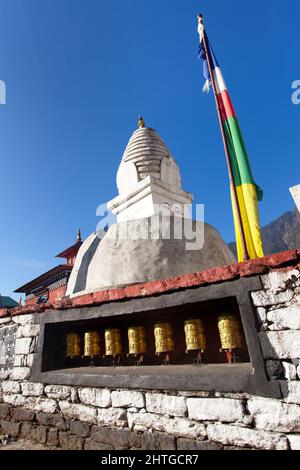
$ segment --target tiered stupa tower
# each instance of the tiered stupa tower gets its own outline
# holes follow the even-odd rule
[[[163,279],[204,270],[213,267],[226,265],[235,261],[231,252],[220,236],[216,229],[202,222],[190,221],[190,234],[186,230],[181,238],[174,229],[174,220],[183,220],[190,215],[187,209],[193,201],[193,195],[182,190],[179,168],[167,146],[154,129],[146,127],[144,121],[140,117],[139,127],[133,134],[125,150],[117,175],[118,196],[107,204],[108,208],[117,216],[117,223],[110,226],[103,239],[96,233],[92,234],[83,244],[77,256],[75,264],[68,283],[67,295],[73,296],[121,286]],[[204,244],[196,249],[187,249],[192,233],[204,234]],[[158,227],[154,222],[163,219],[163,224]],[[165,215],[171,213],[171,218]],[[170,236],[165,235],[169,232]]]

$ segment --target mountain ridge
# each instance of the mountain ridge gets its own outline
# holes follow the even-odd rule
[[[296,209],[293,211],[289,211],[283,214],[274,221],[270,223],[261,229],[264,251],[265,255],[272,254],[287,250],[300,248],[300,212]],[[236,246],[235,242],[228,243],[228,246],[236,257]]]

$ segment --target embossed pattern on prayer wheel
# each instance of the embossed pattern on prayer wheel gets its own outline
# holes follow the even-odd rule
[[[146,345],[146,337],[145,328],[141,326],[137,327],[132,327],[128,329],[128,336],[129,354],[131,355],[140,354],[144,354],[146,351],[147,346]]]
[[[81,342],[80,335],[76,333],[72,332],[67,334],[66,339],[66,356],[67,358],[80,357],[81,355]]]
[[[101,352],[100,343],[100,335],[98,332],[94,331],[90,331],[85,333],[84,338],[84,356],[87,357],[94,357],[99,356]]]
[[[185,333],[186,347],[187,351],[206,350],[206,339],[205,335],[204,324],[201,319],[194,319],[185,321],[184,326]]]
[[[170,323],[159,323],[154,326],[155,346],[156,353],[162,353],[173,352],[175,348],[174,347],[174,343],[172,327]]]
[[[121,333],[119,329],[108,329],[106,330],[105,331],[105,355],[108,356],[116,356],[121,354],[122,350]]]
[[[234,315],[223,315],[218,317],[218,327],[220,336],[221,344],[222,349],[238,349],[243,347],[243,341],[240,324],[236,316]]]

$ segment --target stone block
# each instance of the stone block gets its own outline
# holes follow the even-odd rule
[[[16,355],[14,361],[14,367],[27,367],[27,355],[22,354],[20,355]]]
[[[297,371],[296,367],[293,363],[289,362],[282,362],[283,370],[283,374],[285,379],[291,381],[297,380]]]
[[[5,313],[2,314],[1,312],[0,317],[0,326],[8,324],[11,322],[11,318],[9,317],[3,317],[2,319],[2,315],[5,314],[3,315],[7,314]]]
[[[3,394],[3,402],[14,406],[24,406],[26,402],[26,398],[22,395],[18,394]]]
[[[209,421],[232,422],[242,421],[244,417],[245,413],[243,405],[241,401],[237,400],[230,399],[224,398],[191,398],[187,400],[188,412],[189,418],[194,420],[203,421]]]
[[[265,398],[254,398],[249,400],[248,401],[248,410],[254,419],[256,428],[261,430],[277,432],[300,432],[300,407],[293,404],[284,404],[277,400]]]
[[[0,404],[0,420],[6,420],[10,415],[10,407],[8,405],[4,404]]]
[[[19,394],[21,390],[20,383],[15,381],[4,381],[2,384],[2,389],[3,393],[8,393]]]
[[[52,424],[52,420],[54,416],[54,415],[41,412],[38,412],[36,415],[36,419],[39,424],[46,426],[51,426]]]
[[[41,383],[38,383],[26,382],[21,384],[22,392],[22,393],[24,396],[33,397],[38,397],[43,395],[44,387],[45,386]]]
[[[87,438],[84,444],[84,450],[92,450],[97,451],[108,450],[112,450],[115,448],[112,446],[113,445],[100,443],[91,438]]]
[[[254,306],[259,307],[266,307],[276,305],[284,304],[291,301],[294,296],[294,292],[289,289],[279,293],[275,293],[269,290],[267,291],[262,291],[252,292],[251,295],[253,302]]]
[[[76,388],[71,388],[71,390],[70,399],[72,403],[79,403],[79,397],[78,392]]]
[[[33,342],[32,338],[19,338],[21,339],[17,339],[15,345],[15,354],[18,355],[26,355],[33,351],[31,351],[32,343]]]
[[[165,432],[169,434],[177,437],[198,438],[202,437],[206,437],[205,427],[203,424],[191,421],[189,419],[181,418],[169,418],[164,416],[147,413],[143,412],[137,413],[132,413],[128,412],[127,414],[129,427],[132,429],[135,426],[141,426],[147,429]]]
[[[150,393],[146,393],[146,408],[147,412],[180,417],[185,417],[187,413],[187,409],[186,400],[184,397],[172,396],[162,394]]]
[[[288,445],[286,437],[276,433],[271,433],[263,431],[223,424],[209,424],[207,428],[207,436],[210,441],[218,442],[224,445],[232,445],[240,447],[252,448],[264,450],[287,450]]]
[[[35,420],[35,412],[21,408],[16,408],[12,409],[12,420],[19,422],[31,422]]]
[[[51,414],[40,412],[38,412],[36,417],[37,421],[41,424],[45,426],[48,426],[53,427],[59,430],[65,431],[69,429],[69,425],[65,418],[59,414]]]
[[[47,440],[47,428],[43,426],[37,426],[36,431],[36,441],[40,444],[45,444]]]
[[[107,408],[107,407],[111,406],[111,395],[110,391],[106,389],[87,388],[83,388],[78,390],[79,397],[81,402],[82,403],[86,405],[90,405],[103,408]]]
[[[28,409],[33,410],[37,412],[41,412],[53,414],[57,411],[57,404],[54,400],[38,397],[27,397],[29,398],[25,398],[25,400],[24,407]]]
[[[62,414],[68,418],[75,419],[80,421],[87,422],[93,424],[97,424],[97,410],[94,408],[80,404],[73,404],[66,401],[60,401],[59,404]]]
[[[51,428],[48,430],[47,437],[47,445],[55,447],[56,446],[59,444],[58,435],[58,430],[53,428]]]
[[[120,450],[140,447],[140,435],[128,429],[121,429],[114,427],[109,428],[103,427],[93,426],[92,429],[91,436],[94,441],[99,442],[103,444],[108,444],[112,446],[116,450]]]
[[[176,446],[175,437],[169,435],[165,433],[157,432],[145,432],[141,437],[141,449],[144,450],[165,450],[163,451],[170,450],[175,450]]]
[[[34,424],[27,422],[21,424],[21,430],[20,434],[21,438],[27,440],[31,441],[36,442],[37,438],[36,429],[37,431],[37,426]]]
[[[287,437],[289,442],[290,448],[292,451],[296,451],[300,450],[300,434],[289,434]]]
[[[67,400],[70,398],[71,392],[71,387],[69,386],[51,385],[47,385],[45,388],[45,394],[46,394],[48,398],[59,400]]]
[[[131,391],[126,390],[122,391],[113,391],[111,394],[111,398],[112,406],[118,408],[129,408],[133,407],[138,408],[144,408],[144,398],[142,393],[137,391]]]
[[[177,441],[177,450],[188,451],[196,451],[217,450],[221,450],[222,446],[219,444],[213,442],[207,441],[199,441],[194,439],[178,438]]]
[[[27,324],[19,327],[17,333],[17,338],[25,338],[36,337],[39,333],[40,329],[40,325],[38,324],[28,324],[30,323]]]
[[[4,381],[8,379],[10,375],[11,371],[12,370],[8,369],[0,368],[0,381]]]
[[[20,423],[14,423],[16,422],[2,420],[1,422],[0,420],[0,425],[1,433],[5,435],[8,435],[13,437],[17,437],[19,436],[20,428]]]
[[[88,424],[84,422],[78,421],[71,421],[70,426],[70,430],[71,434],[74,434],[78,436],[79,437],[89,437],[91,432],[91,426]]]
[[[274,332],[267,332],[259,333],[259,337],[263,352],[263,354],[266,359],[294,359],[300,356],[300,331],[286,330],[288,331]]]
[[[267,320],[267,313],[266,308],[262,307],[258,307],[256,310],[258,319],[260,324],[264,324]]]
[[[300,304],[296,305],[293,305],[286,308],[282,308],[274,310],[269,311],[267,315],[268,321],[272,323],[268,328],[272,331],[279,331],[288,329],[293,330],[300,330]]]
[[[294,381],[290,382],[282,381],[280,385],[281,385],[281,387],[282,393],[284,397],[284,401],[287,403],[296,404],[300,405],[300,381]]]
[[[36,355],[35,353],[30,353],[32,354],[28,354],[26,357],[26,366],[28,367],[32,367],[34,359]]]
[[[82,450],[83,448],[83,439],[79,437],[71,435],[70,434],[66,432],[60,431],[59,434],[59,443],[61,447],[65,450]]]
[[[19,325],[23,325],[35,323],[37,320],[36,315],[30,314],[26,314],[28,315],[22,315],[12,316],[12,321],[17,324]]]
[[[24,380],[28,379],[31,373],[31,369],[28,367],[14,367],[12,370],[11,374],[10,376],[11,380]]]
[[[98,425],[101,426],[118,426],[122,427],[126,426],[127,422],[127,419],[126,410],[122,409],[114,408],[111,408],[107,409],[98,409]]]
[[[300,285],[300,275],[299,271],[295,269],[291,269],[290,271],[273,271],[265,275],[261,276],[262,283],[265,289],[269,289],[276,292],[289,288],[296,287]]]

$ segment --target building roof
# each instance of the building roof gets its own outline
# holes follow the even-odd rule
[[[56,258],[63,258],[67,259],[71,257],[76,255],[80,248],[82,244],[82,242],[81,240],[77,240],[75,244],[66,249],[62,252],[57,255],[56,254]]]
[[[63,277],[63,273],[69,274],[71,271],[73,267],[70,265],[65,264],[63,265],[59,265],[47,272],[14,291],[16,293],[27,293],[41,286],[45,285],[46,282],[48,286],[52,281],[54,282],[56,277],[58,276]]]
[[[19,306],[18,302],[17,302],[11,298],[7,296],[2,296],[0,293],[0,308],[13,308]]]

